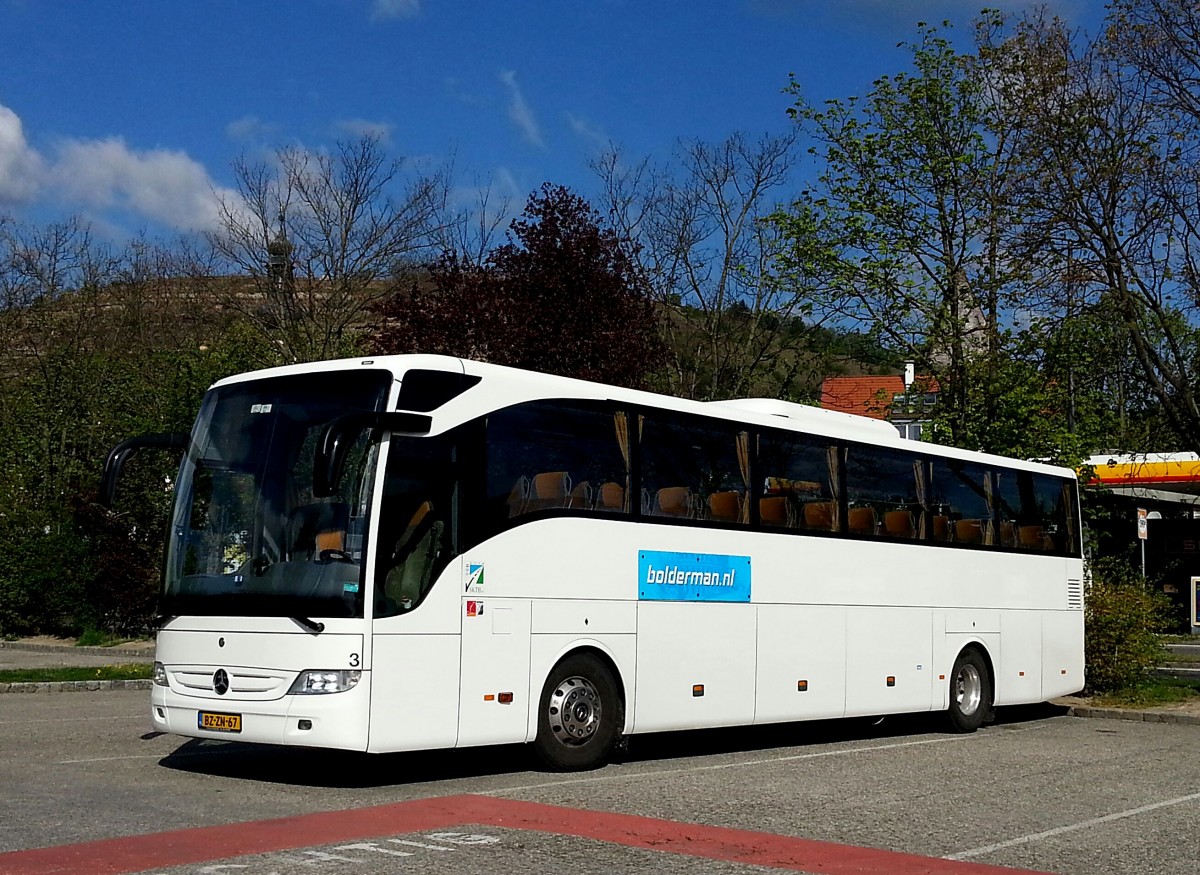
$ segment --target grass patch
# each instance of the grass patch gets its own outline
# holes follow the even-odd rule
[[[75,646],[88,646],[111,647],[126,643],[134,639],[117,635],[98,629],[90,628],[83,631],[75,642]]]
[[[1130,688],[1092,697],[1092,703],[1099,706],[1125,708],[1140,708],[1162,706],[1187,702],[1200,698],[1200,688],[1197,681],[1174,678],[1150,678]]]
[[[69,667],[14,669],[0,670],[0,683],[89,681],[100,680],[132,680],[149,679],[152,675],[152,666],[148,664],[127,664],[99,667]]]

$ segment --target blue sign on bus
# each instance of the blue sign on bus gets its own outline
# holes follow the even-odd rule
[[[739,556],[658,551],[639,551],[639,600],[749,602],[751,597],[751,573],[750,556]]]

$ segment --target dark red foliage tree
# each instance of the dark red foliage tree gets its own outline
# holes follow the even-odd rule
[[[492,251],[483,266],[468,263],[449,252],[431,267],[428,287],[414,283],[411,291],[394,296],[376,310],[381,320],[371,342],[378,353],[418,352],[451,354],[493,363],[640,388],[662,360],[656,309],[630,255],[630,244],[605,227],[589,203],[566,188],[547,184],[531,196],[522,215],[509,227],[508,242]]]

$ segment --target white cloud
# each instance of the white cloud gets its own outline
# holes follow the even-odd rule
[[[48,199],[73,211],[90,212],[89,219],[98,224],[108,224],[115,218],[110,211],[120,211],[179,230],[208,230],[218,227],[220,201],[237,205],[241,201],[234,190],[217,187],[204,167],[182,151],[162,149],[140,150],[129,147],[119,136],[96,140],[68,139],[57,144],[52,153],[42,154],[26,142],[21,119],[11,110],[0,104],[0,205],[32,202],[36,199]]]
[[[421,8],[421,0],[373,0],[371,7],[371,20],[382,20],[414,17],[420,14]]]
[[[501,82],[507,87],[510,97],[508,112],[509,118],[518,128],[527,142],[539,147],[544,147],[544,143],[539,126],[532,110],[526,101],[516,79],[515,71],[501,71],[500,78]]]
[[[219,197],[232,197],[232,191],[218,192],[204,167],[181,151],[160,149],[139,151],[132,149],[119,137],[100,140],[71,140],[61,144],[50,175],[56,190],[64,200],[93,209],[123,208],[146,218],[186,230],[214,229],[218,224]]]
[[[26,141],[21,120],[12,110],[0,104],[0,205],[30,202],[36,195],[43,170],[43,159]]]
[[[595,125],[585,118],[568,112],[566,118],[571,131],[579,138],[601,148],[605,148],[610,144],[611,140],[604,130]]]
[[[520,186],[515,176],[511,170],[504,165],[496,169],[495,178],[497,191],[501,196],[510,197],[524,197],[526,192],[522,191]]]
[[[386,122],[354,118],[335,121],[334,126],[335,130],[341,135],[357,139],[366,136],[377,137],[381,144],[387,146],[391,144],[391,136],[395,126]]]
[[[261,142],[272,139],[279,129],[276,125],[265,122],[255,115],[251,114],[242,117],[228,123],[225,128],[225,133],[227,138],[234,141],[244,141]]]

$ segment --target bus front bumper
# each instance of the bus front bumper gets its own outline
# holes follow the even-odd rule
[[[335,693],[298,695],[290,694],[268,701],[229,698],[218,699],[181,694],[165,686],[153,685],[151,699],[151,722],[156,731],[189,737],[255,743],[292,745],[366,751],[369,707],[369,672],[364,672],[361,680],[353,689]]]

